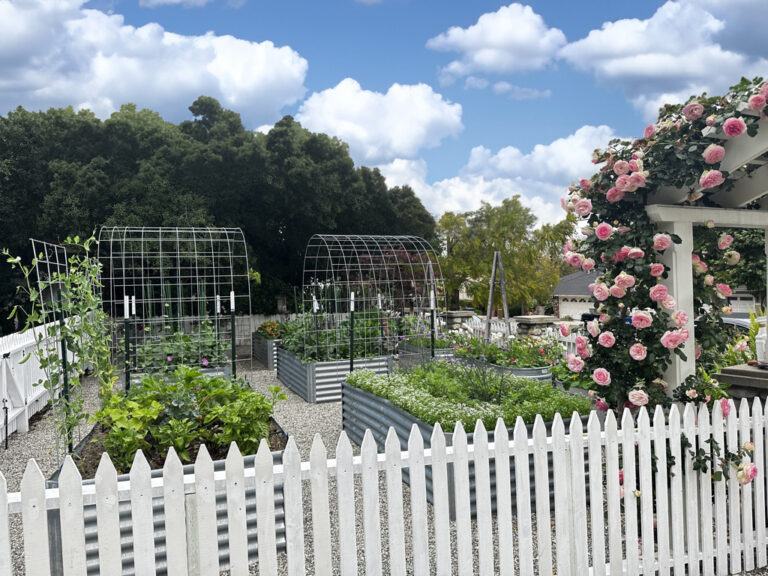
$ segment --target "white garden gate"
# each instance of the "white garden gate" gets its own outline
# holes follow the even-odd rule
[[[676,406],[666,415],[660,408],[651,416],[641,408],[636,423],[627,410],[620,423],[608,412],[603,425],[593,411],[585,435],[580,418],[572,418],[569,432],[557,415],[549,437],[539,417],[530,438],[522,421],[518,421],[511,440],[502,421],[495,427],[496,442],[491,444],[481,422],[476,427],[471,445],[460,423],[456,427],[450,447],[438,425],[427,450],[417,429],[411,434],[407,451],[402,451],[392,430],[381,453],[368,431],[358,457],[343,433],[332,460],[318,436],[305,463],[291,438],[281,465],[275,466],[266,444],[262,444],[253,467],[244,469],[239,451],[233,445],[225,471],[215,473],[208,453],[202,449],[193,474],[185,475],[175,454],[166,461],[163,478],[151,479],[147,460],[138,452],[128,481],[118,483],[112,463],[104,456],[94,485],[83,485],[71,459],[66,460],[58,489],[45,489],[45,479],[34,461],[29,462],[19,493],[7,493],[5,480],[0,474],[0,576],[12,575],[8,515],[22,515],[26,575],[50,575],[47,508],[60,510],[63,574],[85,574],[83,506],[95,503],[98,515],[99,557],[102,575],[122,573],[117,501],[131,502],[135,568],[139,575],[155,574],[152,499],[164,499],[168,575],[219,575],[218,544],[214,492],[226,489],[231,574],[248,575],[244,489],[256,488],[260,574],[277,574],[273,488],[277,481],[284,486],[288,575],[305,575],[305,553],[313,558],[314,574],[331,574],[336,566],[342,574],[403,574],[412,566],[413,574],[534,574],[584,575],[589,574],[681,574],[725,575],[767,565],[766,512],[766,415],[759,399],[750,406],[745,400],[724,419],[718,402],[711,416],[706,407],[686,406],[682,418]],[[680,444],[684,434],[695,450],[712,438],[732,452],[749,440],[756,445],[752,457],[760,472],[752,483],[741,486],[734,476],[720,483],[693,469],[694,459]],[[497,489],[498,514],[492,522],[489,462],[496,460],[497,487],[516,483],[516,502],[512,502],[508,490]],[[549,490],[548,452],[554,453],[554,509],[547,498],[536,498],[535,510],[530,509],[530,490]],[[448,466],[453,466],[456,522],[448,521]],[[431,465],[435,502],[432,515],[428,513],[424,470]],[[311,494],[311,521],[308,525],[302,499],[303,483]],[[410,468],[410,498],[403,499],[402,469]],[[478,517],[473,525],[470,508],[470,490],[475,490]],[[354,527],[360,518],[364,537],[357,542]],[[337,523],[342,537],[332,543],[332,523]],[[355,479],[361,478],[361,498],[355,499]],[[515,458],[515,477],[509,478],[509,458]],[[468,466],[474,465],[475,485],[468,481]],[[330,515],[330,499],[336,499],[338,514]],[[529,459],[532,455],[534,484],[529,482]],[[386,508],[386,531],[382,530],[382,507]]]

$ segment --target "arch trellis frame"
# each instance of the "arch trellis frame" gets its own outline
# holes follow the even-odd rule
[[[218,368],[230,365],[232,332],[230,295],[234,291],[235,311],[238,315],[251,315],[249,267],[247,248],[243,233],[239,228],[151,227],[102,227],[99,234],[98,258],[102,265],[102,291],[105,310],[113,320],[113,352],[116,356],[123,348],[120,342],[124,335],[125,296],[136,299],[135,316],[131,314],[132,327],[129,332],[132,354],[132,366],[141,373],[170,369],[182,363],[203,368]],[[236,328],[237,360],[250,359],[251,329]]]
[[[349,317],[351,296],[354,292],[355,330],[355,357],[385,355],[395,352],[399,339],[415,332],[428,335],[431,299],[437,311],[443,306],[445,293],[438,255],[427,240],[415,236],[357,235],[314,235],[309,240],[305,250],[302,293],[303,327],[305,356],[314,359],[344,358],[349,356]]]

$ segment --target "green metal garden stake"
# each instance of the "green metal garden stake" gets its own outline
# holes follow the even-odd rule
[[[61,290],[57,288],[57,294],[58,306],[60,315],[59,319],[61,334],[61,355],[63,382],[63,395],[65,403],[65,425],[67,440],[68,452],[72,454],[73,448],[72,432],[66,421],[68,420],[70,408],[69,405],[70,395],[68,373],[67,350],[66,339],[64,333],[65,327],[64,312],[62,302]]]

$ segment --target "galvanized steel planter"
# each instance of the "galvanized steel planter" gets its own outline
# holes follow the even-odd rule
[[[269,370],[275,370],[277,367],[277,347],[281,340],[279,339],[269,339],[257,332],[252,333],[252,356]]]
[[[535,380],[552,382],[552,371],[551,366],[530,368],[517,368],[509,366],[503,366],[472,358],[460,358],[462,362],[490,369],[502,374],[507,374],[518,377],[530,378]]]
[[[133,537],[130,501],[121,501],[119,506],[122,558],[123,567],[122,576],[134,576]],[[99,574],[98,540],[97,535],[97,517],[95,504],[84,507],[85,539],[87,571],[88,576]],[[216,490],[216,510],[219,557],[219,564],[222,571],[229,569],[229,551],[226,488],[222,487]],[[153,514],[156,574],[161,575],[167,574],[167,562],[165,542],[164,507],[164,499],[159,497],[152,500]],[[254,563],[258,558],[257,544],[256,505],[255,487],[245,489],[246,501],[246,515],[249,563]],[[61,562],[61,536],[57,510],[50,510],[49,515],[49,539],[52,557],[58,560],[51,562],[52,574],[56,576],[63,574]],[[276,482],[274,486],[274,500],[277,549],[278,553],[286,551],[284,499],[282,482]],[[272,452],[274,464],[282,465],[283,451]],[[255,455],[244,456],[244,465],[246,469],[253,467]],[[214,471],[225,471],[225,460],[218,460],[214,462]],[[183,466],[184,475],[194,474],[194,464]],[[161,478],[164,470],[158,469],[151,472],[152,478]],[[129,481],[129,475],[118,475],[118,482]],[[83,480],[84,485],[93,484],[94,480]],[[47,487],[54,487],[55,482],[49,482]],[[55,512],[54,519],[51,518],[51,512]]]
[[[399,356],[398,360],[400,368],[408,368],[431,360],[431,349],[412,345],[405,342],[398,343]],[[446,359],[454,357],[452,348],[435,348],[435,359]]]
[[[393,404],[388,400],[344,382],[343,386],[342,405],[342,416],[343,428],[352,441],[361,444],[366,428],[370,430],[380,450],[384,447],[387,434],[390,426],[394,428],[399,438],[402,450],[407,450],[408,440],[413,423],[419,427],[426,448],[430,446],[433,427]],[[554,510],[554,482],[552,456],[551,451],[548,455],[549,471],[549,489],[550,509]],[[496,495],[495,460],[490,460],[490,471],[492,510],[496,512]],[[514,458],[510,458],[510,469],[511,493],[513,504],[513,512],[516,508],[516,487]],[[470,490],[470,498],[473,516],[475,512],[474,466],[471,462],[469,468]],[[454,518],[453,481],[452,465],[449,465],[449,506],[451,518]],[[428,502],[433,502],[431,466],[427,466],[425,470]],[[529,481],[531,487],[535,486],[533,455],[529,457]],[[536,496],[535,491],[530,489],[531,508],[535,510]],[[445,431],[447,445],[452,445],[452,431]],[[409,469],[403,468],[403,480],[409,484]],[[494,440],[494,430],[488,430],[489,443]],[[528,435],[532,436],[533,425],[527,425]],[[468,431],[468,442],[472,444],[472,431]],[[551,432],[551,422],[546,422],[547,432]],[[564,419],[567,431],[571,419]],[[513,435],[513,428],[509,428],[510,440]],[[589,477],[585,460],[585,477]],[[581,420],[586,424],[587,419],[585,415]]]
[[[342,396],[341,387],[349,373],[349,360],[304,363],[290,352],[278,347],[277,378],[292,391],[309,403],[336,402],[340,401]],[[391,356],[355,359],[353,368],[370,370],[377,374],[391,374],[393,369],[393,361]]]

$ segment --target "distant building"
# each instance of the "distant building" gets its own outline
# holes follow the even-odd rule
[[[593,306],[592,295],[587,286],[593,282],[596,277],[596,272],[590,272],[580,271],[562,277],[554,291],[553,304],[554,315],[560,318],[570,317],[575,320],[580,320],[583,314],[593,312]]]

